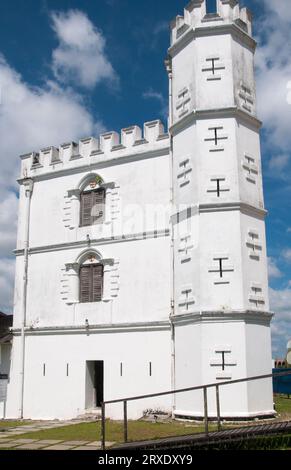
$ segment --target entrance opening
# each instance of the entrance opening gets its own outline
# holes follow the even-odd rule
[[[104,361],[87,361],[86,366],[86,409],[100,408],[102,403],[104,399]]]
[[[100,408],[104,398],[104,389],[103,391],[104,383],[103,385],[104,377],[104,362],[102,361],[97,361],[93,364],[95,364],[95,382],[94,386],[95,390],[95,406]]]

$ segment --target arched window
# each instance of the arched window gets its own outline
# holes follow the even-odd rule
[[[79,278],[80,291],[79,295],[79,299],[80,303],[100,302],[102,300],[103,290],[103,286],[104,268],[103,264],[98,263],[95,257],[90,256],[80,267]]]
[[[104,222],[105,210],[105,188],[99,188],[90,191],[86,190],[83,191],[80,196],[80,227],[90,226],[96,224],[101,224]]]

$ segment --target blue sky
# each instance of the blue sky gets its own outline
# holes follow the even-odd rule
[[[25,0],[13,0],[1,3],[0,28],[0,78],[1,96],[0,119],[0,162],[1,166],[0,185],[0,309],[9,312],[12,308],[12,294],[14,262],[11,252],[15,245],[17,198],[17,187],[15,181],[19,174],[18,155],[27,151],[108,130],[117,130],[135,124],[142,126],[145,121],[160,118],[166,123],[167,91],[168,83],[163,63],[169,43],[168,24],[173,17],[181,13],[187,2],[182,0],[138,0]],[[254,15],[254,31],[258,44],[256,64],[259,116],[264,122],[262,137],[265,201],[269,214],[267,225],[271,303],[277,317],[273,324],[273,342],[274,356],[284,355],[287,339],[291,338],[291,163],[290,151],[291,129],[291,14],[288,0],[246,0],[239,3],[250,8]]]

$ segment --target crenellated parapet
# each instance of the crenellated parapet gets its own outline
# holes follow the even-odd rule
[[[171,23],[171,44],[173,45],[189,30],[226,25],[231,24],[235,25],[250,36],[252,36],[252,16],[250,12],[247,8],[241,8],[238,0],[217,0],[217,4],[216,13],[207,13],[207,0],[191,0],[184,10],[184,14],[176,17]]]
[[[114,131],[101,134],[98,138],[92,137],[81,139],[77,142],[70,142],[64,143],[57,147],[51,146],[43,149],[25,154],[20,157],[22,161],[21,178],[25,178],[34,176],[52,171],[73,167],[94,164],[100,162],[104,162],[119,158],[156,151],[169,147],[169,134],[165,132],[163,123],[159,120],[144,123],[143,130],[137,126],[133,126],[122,129],[120,134]]]

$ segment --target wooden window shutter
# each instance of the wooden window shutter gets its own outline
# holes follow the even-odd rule
[[[102,300],[103,286],[103,265],[91,265],[87,266],[82,266],[80,270],[80,303],[98,302]]]
[[[90,192],[88,193],[83,193],[81,194],[80,215],[80,225],[83,226],[90,226],[91,224],[91,220],[92,200],[92,193]]]
[[[93,266],[92,267],[92,291],[93,289],[92,296],[92,300],[93,302],[97,302],[102,300],[103,282],[103,265],[95,265]]]
[[[91,224],[97,223],[101,223],[104,221],[105,209],[105,190],[102,188],[97,191],[92,192],[92,201]]]
[[[105,188],[101,188],[95,191],[85,192],[81,194],[80,203],[80,226],[90,226],[97,223],[103,223],[105,214]]]
[[[91,266],[82,266],[80,270],[80,302],[83,303],[87,303],[91,301],[92,282],[91,281]]]

